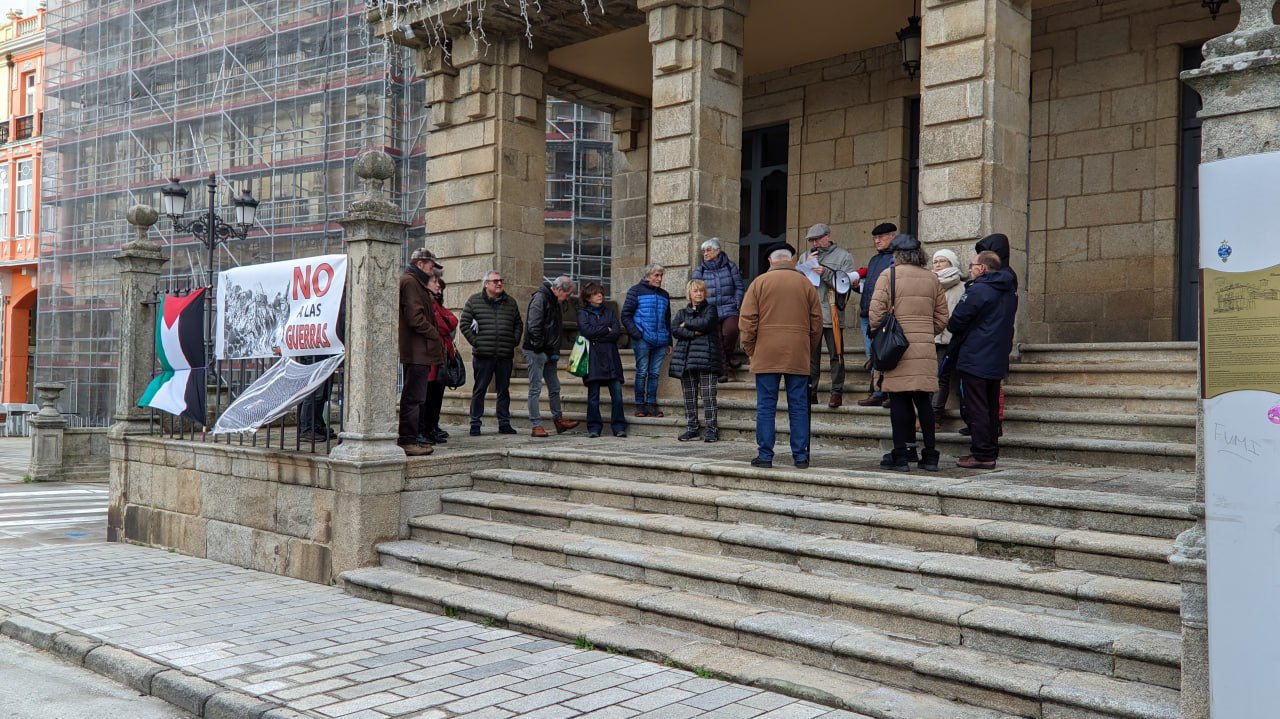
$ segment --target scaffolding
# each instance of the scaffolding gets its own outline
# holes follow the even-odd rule
[[[111,258],[132,235],[124,214],[136,202],[160,208],[159,186],[172,175],[188,183],[215,172],[227,188],[219,196],[248,187],[261,202],[257,223],[246,240],[232,240],[216,252],[213,270],[342,250],[339,219],[361,188],[354,174],[353,159],[365,149],[383,149],[399,161],[391,192],[410,225],[406,247],[425,235],[425,84],[413,81],[407,50],[371,40],[361,4],[316,0],[54,0],[47,15],[45,149],[36,380],[67,383],[66,410],[89,424],[108,424],[113,413],[118,341],[118,268]],[[195,238],[175,233],[163,217],[154,230],[167,255],[166,281],[190,277],[191,285],[203,285],[208,253]]]
[[[552,97],[547,97],[547,144],[544,272],[548,280],[562,274],[570,275],[580,282],[595,280],[603,285],[608,297],[610,292],[612,207],[612,117],[607,113]]]

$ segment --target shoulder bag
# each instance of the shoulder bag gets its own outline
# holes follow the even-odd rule
[[[467,376],[465,364],[462,359],[459,352],[455,351],[447,359],[445,364],[441,369],[441,377],[447,388],[455,389],[465,384],[467,380]]]
[[[905,353],[909,343],[894,313],[894,307],[896,300],[895,266],[890,266],[890,296],[889,309],[879,327],[875,330],[871,343],[871,358],[872,368],[881,372],[890,371],[896,367]]]

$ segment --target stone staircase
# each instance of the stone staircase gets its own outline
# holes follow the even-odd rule
[[[470,486],[442,492],[440,513],[410,519],[408,538],[378,546],[381,566],[347,572],[341,579],[353,594],[642,656],[805,698],[878,719],[996,719],[1000,717],[1176,719],[1180,671],[1179,588],[1167,560],[1175,536],[1194,522],[1185,497],[1191,476],[1134,470],[1096,470],[1015,460],[998,472],[976,475],[958,470],[907,475],[828,467],[874,466],[875,450],[815,449],[812,470],[751,468],[749,443],[689,444],[634,438],[576,441],[566,453],[563,439],[510,447],[502,460],[470,472]],[[427,462],[469,450],[450,441]]]
[[[1196,445],[1197,343],[1114,343],[1102,344],[1021,345],[1004,387],[1006,402],[1002,457],[1148,469],[1194,470]],[[828,383],[821,384],[820,403],[812,409],[813,446],[891,449],[887,409],[857,407],[853,402],[863,396],[866,383],[860,342],[846,352],[846,406],[833,410],[826,406]],[[755,396],[753,379],[746,368],[735,372],[735,381],[719,385],[720,422],[724,438],[754,438]],[[684,421],[679,387],[673,380],[665,379],[658,398],[666,418],[630,418],[632,432],[660,436],[679,433]],[[968,439],[958,434],[958,411],[950,408],[938,440],[945,459],[968,453]],[[585,417],[586,393],[580,380],[563,372],[561,381],[566,415],[577,420]],[[444,422],[466,428],[468,395],[466,390],[452,392],[446,397]],[[526,419],[527,380],[518,369],[511,386],[513,417]],[[634,379],[634,355],[622,352],[629,382]],[[786,413],[779,411],[779,446],[785,445]],[[493,431],[492,400],[488,402],[486,422]],[[630,385],[623,390],[630,416],[632,393]]]

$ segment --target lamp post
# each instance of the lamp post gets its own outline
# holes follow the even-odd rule
[[[233,195],[234,225],[226,223],[216,212],[215,207],[217,185],[216,174],[210,173],[205,183],[209,197],[207,212],[204,217],[197,217],[187,224],[182,221],[189,192],[174,177],[161,189],[163,213],[170,217],[175,230],[191,234],[204,244],[208,252],[207,286],[211,291],[213,287],[213,261],[216,248],[228,238],[245,239],[256,218],[256,211],[259,204],[246,187],[239,195]]]
[[[208,251],[207,280],[207,299],[211,299],[214,285],[214,256],[217,246],[230,238],[245,239],[256,218],[256,211],[260,201],[253,198],[247,186],[239,195],[233,195],[234,224],[228,224],[216,212],[215,207],[217,184],[216,174],[210,173],[205,183],[209,195],[207,212],[186,224],[182,221],[189,192],[174,178],[170,178],[167,184],[160,189],[162,196],[162,211],[169,216],[176,231],[190,234],[202,242]],[[214,312],[207,310],[205,340],[207,361],[211,362],[214,342],[212,325]]]

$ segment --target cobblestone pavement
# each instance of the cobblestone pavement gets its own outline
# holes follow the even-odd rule
[[[0,438],[0,549],[105,541],[109,490],[107,484],[23,483],[29,463],[31,439],[24,437]]]
[[[107,544],[0,550],[0,613],[19,613],[78,632],[105,643],[315,718],[374,719],[385,717],[495,719],[516,716],[535,719],[590,717],[595,719],[660,718],[858,719],[858,715],[656,664],[506,630],[351,597],[338,589],[136,546]]]

